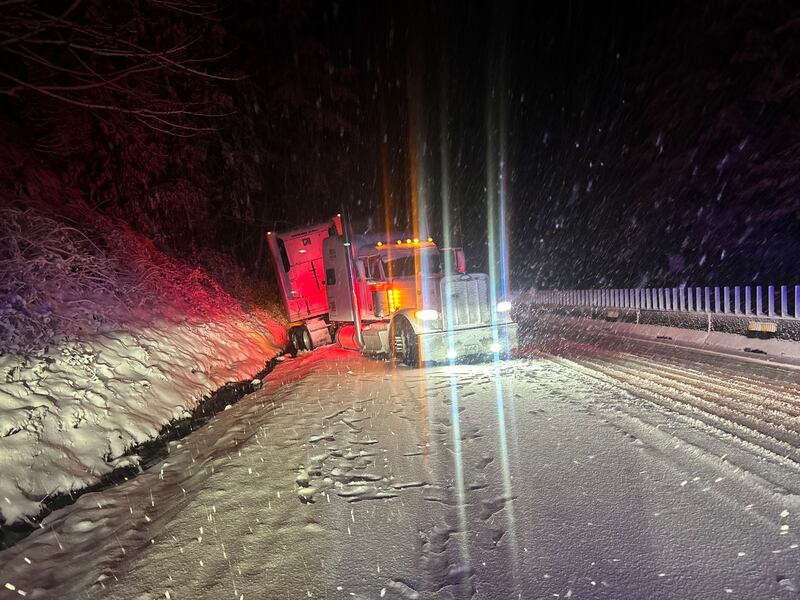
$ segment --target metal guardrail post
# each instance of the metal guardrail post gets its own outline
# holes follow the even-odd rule
[[[704,289],[704,298],[705,312],[709,313],[712,312],[711,299],[711,289],[708,285]]]
[[[679,305],[679,309],[682,313],[686,308],[685,303],[685,289],[684,287],[680,287],[676,289],[676,290],[678,294]]]
[[[752,315],[752,290],[751,286],[745,286],[745,315]]]
[[[784,285],[780,285],[780,293],[781,299],[780,303],[781,311],[781,317],[789,317],[788,306],[788,286]]]
[[[715,285],[714,290],[714,312],[717,313],[723,312],[721,310],[721,300],[720,287]]]
[[[724,299],[723,310],[724,314],[730,314],[731,310],[731,304],[730,299],[731,301],[730,287],[725,286],[723,290]]]
[[[700,287],[695,287],[695,309],[698,313],[702,311],[702,291]]]
[[[756,316],[763,316],[763,290],[762,286],[756,286]]]
[[[775,285],[769,285],[767,289],[768,297],[767,299],[768,313],[769,316],[775,316]]]
[[[800,320],[800,285],[796,285],[794,289],[794,296],[795,300],[794,305],[794,317]]]
[[[687,296],[687,309],[690,313],[694,310],[692,289],[693,288],[690,287],[686,288]]]
[[[740,286],[734,286],[734,314],[741,315],[741,290]]]

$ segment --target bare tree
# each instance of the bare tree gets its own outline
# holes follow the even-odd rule
[[[191,136],[212,130],[211,120],[231,113],[227,107],[216,102],[210,88],[199,83],[233,81],[242,78],[212,71],[223,56],[209,53],[209,37],[219,36],[220,9],[213,0],[129,0],[103,4],[94,0],[75,0],[59,12],[43,10],[37,0],[1,0],[0,53],[3,58],[0,74],[0,95],[23,99],[31,94],[90,111],[100,117],[111,112],[123,115],[152,129],[180,137]]]

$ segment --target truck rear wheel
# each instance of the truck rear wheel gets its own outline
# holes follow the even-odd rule
[[[390,335],[392,342],[392,351],[394,356],[404,364],[414,367],[419,366],[419,352],[418,339],[410,322],[405,317],[398,317],[393,320]]]
[[[309,351],[314,349],[313,339],[308,328],[304,325],[290,327],[288,334],[291,355],[294,357],[301,351],[307,350]]]
[[[289,329],[288,332],[289,352],[294,359],[297,355],[301,349],[301,343],[299,334],[298,327],[294,326]]]
[[[314,349],[314,345],[312,337],[307,327],[303,326],[299,328],[299,340],[301,345],[304,350],[310,351]]]

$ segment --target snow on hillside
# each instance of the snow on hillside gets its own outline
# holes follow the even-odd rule
[[[164,424],[187,415],[201,397],[229,381],[246,379],[264,367],[264,362],[279,352],[279,345],[267,327],[269,320],[234,312],[217,322],[164,322],[126,331],[116,331],[54,346],[34,358],[0,357],[0,373],[6,374],[0,398],[0,514],[9,522],[40,512],[39,499],[55,493],[81,489],[129,458],[121,458],[130,447],[155,437]]]
[[[0,263],[0,484],[0,524],[37,515],[42,498],[86,487],[114,468],[136,459],[124,457],[131,447],[155,437],[166,423],[184,416],[207,394],[229,381],[250,378],[277,354],[285,341],[285,330],[275,315],[264,309],[245,307],[197,264],[185,264],[163,253],[149,239],[131,230],[126,224],[98,215],[79,202],[56,210],[32,204],[2,208]],[[230,273],[233,284],[244,284]]]

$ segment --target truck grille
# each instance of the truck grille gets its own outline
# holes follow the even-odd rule
[[[490,323],[491,319],[488,298],[488,276],[484,274],[474,274],[470,275],[455,275],[443,278],[440,284],[442,303],[442,310],[445,327],[449,329],[484,325]]]

